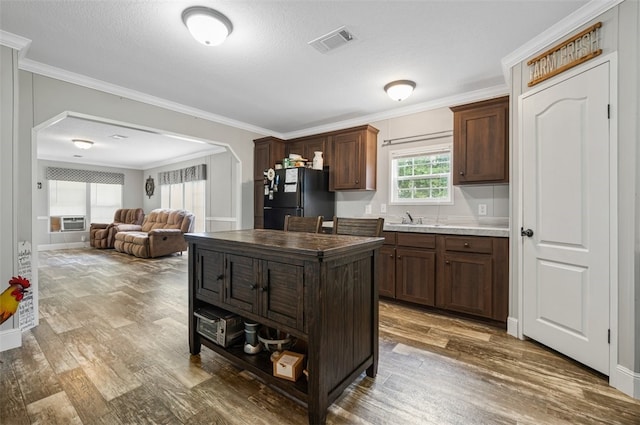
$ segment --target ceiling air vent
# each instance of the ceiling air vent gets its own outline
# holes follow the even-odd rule
[[[341,27],[312,41],[307,43],[322,53],[326,53],[355,40],[353,34],[344,27]]]

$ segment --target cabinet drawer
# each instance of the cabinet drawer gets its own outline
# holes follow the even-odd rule
[[[435,235],[431,234],[409,233],[401,232],[397,232],[397,246],[405,246],[423,248],[435,248],[436,244],[436,240]]]
[[[491,254],[493,251],[493,239],[489,237],[484,238],[482,237],[459,237],[447,236],[445,239],[445,249],[448,251],[456,251]]]
[[[383,231],[383,235],[382,235],[385,239],[384,244],[387,245],[396,245],[396,233],[398,232]]]

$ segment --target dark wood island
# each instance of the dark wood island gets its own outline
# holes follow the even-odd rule
[[[364,370],[370,378],[376,376],[378,360],[378,292],[376,275],[377,253],[385,239],[336,235],[298,233],[273,230],[255,229],[185,235],[189,248],[189,341],[191,354],[196,355],[204,345],[306,405],[310,424],[325,424],[327,409]],[[301,340],[306,348],[306,368],[309,375],[293,382],[273,376],[273,367],[268,352],[245,355],[242,344],[223,347],[197,331],[198,320],[193,311],[212,307],[241,316],[243,319],[283,331]]]

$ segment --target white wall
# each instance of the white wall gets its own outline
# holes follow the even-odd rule
[[[154,179],[156,187],[154,195],[150,198],[144,195],[143,208],[148,212],[161,206],[160,191],[158,180],[158,173],[206,163],[207,169],[206,194],[207,200],[206,204],[205,231],[234,230],[238,224],[235,219],[239,195],[237,188],[237,172],[239,165],[237,160],[231,152],[226,151],[203,157],[145,170],[143,174],[144,181],[150,176]]]
[[[0,203],[0,292],[8,285],[9,279],[17,273],[17,261],[16,252],[18,239],[15,231],[16,213],[17,209],[14,200],[18,198],[19,192],[15,159],[17,155],[16,146],[17,139],[14,102],[17,97],[17,81],[15,77],[17,73],[17,53],[8,47],[0,46],[0,199],[3,199]],[[20,345],[21,336],[16,317],[15,315],[0,325],[0,352]]]
[[[451,222],[498,224],[507,224],[509,211],[509,184],[492,185],[454,186],[454,204],[435,206],[389,205],[389,152],[429,145],[452,143],[452,137],[433,140],[387,146],[383,146],[384,140],[453,130],[453,112],[448,108],[437,109],[371,123],[371,125],[380,130],[378,134],[377,169],[377,190],[373,192],[336,192],[337,205],[336,210],[338,216],[366,216],[365,207],[371,204],[372,216],[384,217],[386,222],[399,222],[407,210],[415,218],[423,218],[427,221],[444,223]],[[478,204],[487,204],[487,216],[478,216]],[[386,213],[381,212],[381,204],[386,204]]]

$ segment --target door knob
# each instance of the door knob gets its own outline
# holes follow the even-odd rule
[[[532,229],[527,229],[521,228],[521,236],[523,236],[532,237],[534,233]]]

